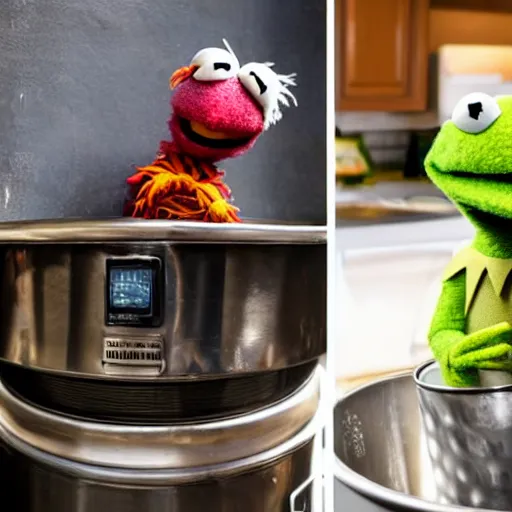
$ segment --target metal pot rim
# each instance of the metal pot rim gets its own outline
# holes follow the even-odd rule
[[[418,512],[459,512],[471,510],[471,512],[496,512],[495,510],[475,508],[468,509],[467,507],[448,505],[442,505],[428,501],[387,488],[368,479],[357,473],[341,462],[337,456],[335,457],[334,472],[335,478],[354,491],[363,496],[372,500],[391,507],[395,511],[397,506],[402,510]]]
[[[335,461],[333,470],[334,476],[340,482],[359,494],[372,500],[390,507],[395,510],[397,506],[404,510],[419,512],[460,512],[470,510],[466,507],[451,505],[443,505],[423,500],[417,497],[405,494],[385,487],[372,481],[358,473],[342,462],[335,453]],[[381,378],[359,387],[342,396],[335,404],[335,408],[346,401],[352,396],[364,390],[381,384],[388,381],[406,378],[411,378],[413,372],[408,371],[391,376]],[[471,512],[496,512],[488,509],[471,508]]]
[[[80,463],[113,468],[127,468],[142,470],[188,470],[194,467],[231,463],[238,459],[254,456],[277,447],[299,433],[313,418],[319,405],[321,371],[318,366],[303,385],[291,395],[275,403],[256,411],[228,418],[181,425],[157,426],[117,425],[82,420],[56,414],[35,407],[19,399],[0,383],[0,423],[8,434],[33,447],[53,455]]]
[[[472,395],[491,394],[499,392],[508,392],[512,391],[512,385],[509,384],[490,387],[473,387],[457,388],[444,385],[438,385],[424,382],[421,377],[422,373],[431,366],[439,365],[436,360],[431,359],[423,363],[416,368],[413,373],[414,381],[417,387],[423,390],[439,393],[444,393],[454,395]]]
[[[307,426],[293,437],[280,445],[260,454],[227,463],[178,470],[174,469],[144,470],[125,469],[101,466],[94,466],[65,459],[39,450],[12,436],[0,425],[0,437],[7,445],[7,450],[13,449],[30,459],[37,464],[43,464],[65,473],[66,475],[80,479],[95,480],[105,484],[125,485],[132,487],[164,486],[195,483],[215,478],[227,478],[238,474],[256,470],[264,466],[271,465],[303,447],[317,435],[321,424],[321,414],[319,411]]]
[[[96,243],[145,242],[230,243],[263,244],[326,244],[327,234],[327,226],[313,225],[299,225],[290,223],[258,222],[249,219],[240,224],[236,223],[221,224],[187,221],[152,220],[128,218],[94,219],[62,219],[0,223],[0,244],[29,244]]]

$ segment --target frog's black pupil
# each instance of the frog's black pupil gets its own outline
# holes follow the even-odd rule
[[[230,71],[231,67],[229,63],[219,62],[218,63],[214,63],[214,70],[225,69],[223,70]]]
[[[469,116],[473,119],[478,120],[481,113],[483,113],[483,109],[482,104],[481,102],[478,102],[474,103],[468,104],[468,108]]]

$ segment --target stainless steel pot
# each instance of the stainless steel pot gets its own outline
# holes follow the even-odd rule
[[[1,296],[0,319],[0,358],[24,367],[84,377],[132,380],[180,380],[240,375],[278,370],[313,360],[324,353],[326,345],[326,251],[324,227],[247,224],[235,225],[123,219],[104,221],[70,221],[3,224],[0,228]]]
[[[480,386],[475,388],[453,388],[445,385],[437,362],[430,361],[417,368],[414,375],[418,390],[420,407],[436,484],[437,493],[444,501],[458,505],[477,506],[507,511],[512,510],[512,393],[509,379],[496,379],[505,383],[500,386],[485,388]]]
[[[19,399],[4,386],[0,385],[0,435],[4,448],[1,480],[5,499],[13,499],[18,512],[108,512],[115,510],[126,512],[181,512],[218,511],[277,512],[306,510],[311,511],[312,456],[315,439],[321,428],[324,411],[319,401],[321,372],[319,367],[303,386],[286,399],[253,413],[211,422],[152,427],[92,423],[43,411]]]
[[[363,502],[361,510],[374,511],[456,512],[460,511],[487,512],[491,510],[475,507],[467,508],[444,503],[438,496],[434,470],[432,466],[421,418],[418,395],[412,372],[379,380],[348,393],[339,400],[334,410],[334,433],[336,458],[335,471],[339,496],[343,495],[342,485],[354,490]],[[340,512],[346,510],[346,505],[339,499],[336,510]]]

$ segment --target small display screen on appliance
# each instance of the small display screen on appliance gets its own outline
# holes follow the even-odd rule
[[[151,308],[153,280],[152,270],[149,268],[128,268],[119,267],[110,269],[110,306],[116,309],[122,309],[147,310]]]

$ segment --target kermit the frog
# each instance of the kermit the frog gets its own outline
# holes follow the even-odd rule
[[[455,255],[444,274],[441,294],[433,318],[429,335],[429,343],[435,358],[440,365],[443,378],[447,386],[458,387],[485,386],[483,376],[491,374],[508,376],[512,383],[512,142],[512,96],[492,97],[482,93],[473,93],[462,98],[455,107],[451,120],[444,123],[425,160],[427,174],[437,187],[441,189],[475,227],[476,235],[471,245]]]

